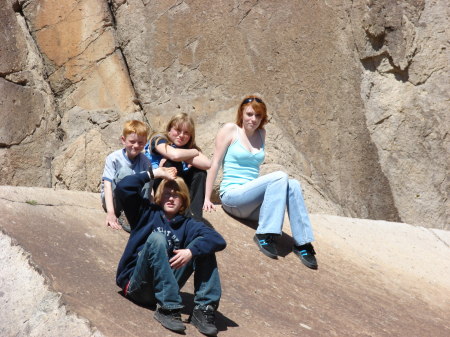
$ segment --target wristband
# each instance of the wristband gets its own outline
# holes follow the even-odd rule
[[[148,172],[152,181],[153,180],[156,178],[154,178],[154,174],[152,168],[153,167],[149,167]]]

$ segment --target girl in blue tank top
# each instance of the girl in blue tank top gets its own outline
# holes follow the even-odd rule
[[[293,251],[300,259],[303,264],[312,269],[318,268],[315,252],[311,243],[314,239],[312,228],[302,193],[302,188],[297,180],[289,178],[287,174],[281,171],[274,172],[263,176],[259,176],[260,167],[264,160],[265,131],[264,126],[268,120],[266,105],[261,98],[252,95],[245,98],[240,105],[238,109],[235,123],[227,123],[219,131],[216,137],[214,154],[206,182],[205,199],[203,207],[204,211],[210,211],[215,208],[211,200],[214,182],[221,165],[223,170],[223,178],[220,185],[220,197],[223,209],[228,213],[239,218],[259,221],[254,240],[261,252],[271,258],[277,259],[276,237],[281,237],[285,211],[287,207],[294,242]]]

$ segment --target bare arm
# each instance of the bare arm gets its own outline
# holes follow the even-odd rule
[[[166,143],[161,143],[163,144],[158,144],[155,148],[157,152],[161,154],[164,158],[174,161],[178,162],[191,160],[195,157],[199,156],[200,152],[196,149],[189,149],[175,148],[171,146]]]
[[[189,160],[185,160],[185,162],[199,169],[204,170],[208,170],[211,166],[211,160],[202,153],[200,151],[199,155]]]
[[[113,199],[112,185],[110,181],[106,180],[104,180],[104,190],[105,204],[107,212],[105,224],[113,229],[121,229],[121,227],[118,222],[118,220],[115,214]]]
[[[208,170],[211,165],[211,160],[202,153],[196,149],[191,149],[175,148],[165,143],[162,144],[158,144],[155,148],[157,152],[161,154],[165,158],[174,161],[179,162],[183,161],[190,165],[202,170]]]
[[[227,123],[220,129],[216,137],[215,142],[215,148],[213,157],[210,169],[208,170],[206,182],[205,193],[205,198],[203,208],[206,211],[210,211],[216,208],[211,201],[211,196],[213,188],[214,183],[216,179],[217,175],[225,154],[234,137],[236,126],[234,123]]]

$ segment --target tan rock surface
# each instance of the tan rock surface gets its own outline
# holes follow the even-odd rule
[[[311,212],[399,221],[430,227],[448,228],[450,224],[449,190],[448,95],[448,7],[445,0],[383,1],[370,2],[333,0],[323,1],[243,1],[209,3],[204,1],[76,0],[7,0],[0,13],[0,75],[3,85],[0,112],[7,122],[0,130],[0,183],[11,185],[26,185],[98,191],[104,156],[118,148],[117,141],[123,121],[134,116],[145,121],[158,131],[176,111],[190,112],[197,121],[200,146],[211,156],[214,134],[223,123],[233,120],[237,104],[245,93],[260,93],[267,102],[272,117],[268,129],[266,171],[277,166],[302,181]],[[73,118],[74,111],[81,111],[82,122]],[[109,125],[96,125],[96,120],[109,120]]]
[[[450,143],[448,137],[450,121],[450,94],[448,77],[450,77],[448,41],[450,30],[447,1],[413,1],[404,3],[404,6],[397,6],[395,1],[375,1],[370,12],[353,7],[353,19],[357,26],[360,19],[365,27],[368,38],[356,39],[360,56],[365,67],[361,84],[361,96],[364,101],[368,128],[371,138],[377,149],[382,170],[390,182],[395,204],[403,221],[428,227],[449,228],[450,222],[449,192],[450,188]]]
[[[279,243],[280,259],[272,260],[259,253],[252,241],[254,231],[251,224],[244,224],[226,215],[219,209],[206,217],[226,239],[228,243],[226,250],[218,254],[223,290],[223,295],[217,321],[222,336],[448,336],[450,329],[448,322],[450,286],[449,232],[380,221],[361,220],[333,216],[313,215],[312,220],[316,235],[315,247],[318,252],[319,270],[313,271],[304,267],[290,251],[291,239],[287,228]],[[24,250],[30,253],[34,264],[46,278],[51,291],[61,293],[61,301],[69,311],[87,319],[104,336],[174,336],[152,319],[152,311],[135,305],[120,295],[114,281],[115,269],[127,239],[128,234],[103,227],[104,213],[100,208],[99,194],[38,188],[25,188],[2,186],[0,190],[1,230],[16,241]],[[192,307],[192,285],[188,284],[182,293],[187,305],[184,318]],[[0,277],[18,278],[22,275],[10,274],[13,269],[2,259]],[[200,336],[193,326],[188,325],[187,335]],[[15,310],[7,311],[8,315],[20,315],[23,310],[20,306]],[[23,325],[36,326],[16,319],[19,325],[16,331],[23,331]],[[43,296],[31,291],[29,296]],[[9,317],[1,310],[0,317]],[[39,310],[51,310],[44,305]],[[5,321],[0,319],[1,330]],[[16,289],[18,297],[22,292]]]

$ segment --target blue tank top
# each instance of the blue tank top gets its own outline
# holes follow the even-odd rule
[[[238,131],[236,139],[228,148],[223,160],[223,178],[220,187],[220,194],[231,188],[237,187],[255,179],[259,176],[259,172],[260,166],[264,160],[265,156],[264,149],[264,142],[262,142],[262,147],[260,151],[255,153],[252,153],[241,144],[240,140],[239,133]],[[258,131],[261,137],[260,129]]]

